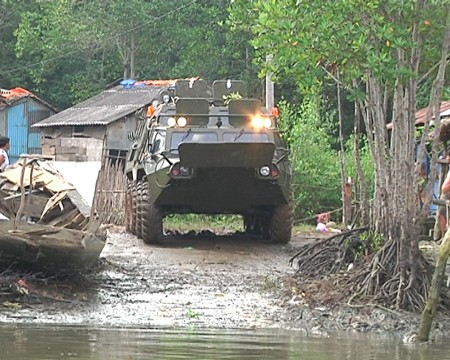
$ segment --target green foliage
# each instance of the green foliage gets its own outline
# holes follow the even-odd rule
[[[250,83],[250,94],[254,94],[260,87],[256,68],[251,61],[253,51],[248,43],[248,37],[240,31],[232,32],[226,23],[228,0],[181,0],[171,1],[119,0],[100,2],[92,0],[79,1],[65,0],[42,1],[38,0],[3,0],[0,4],[0,20],[7,20],[7,26],[0,27],[0,86],[20,86],[28,88],[59,108],[64,108],[89,97],[122,78],[130,47],[131,33],[135,37],[136,51],[135,66],[137,79],[157,79],[199,76],[207,80],[230,78],[241,79]]]
[[[254,36],[253,44],[257,52],[258,61],[265,66],[264,72],[269,71],[274,72],[275,76],[291,77],[296,79],[301,89],[306,92],[321,86],[324,69],[333,70],[337,66],[340,70],[343,83],[349,85],[353,79],[360,79],[367,70],[387,84],[393,85],[397,79],[404,82],[415,75],[408,67],[408,63],[398,64],[398,50],[410,51],[418,45],[411,40],[414,23],[418,19],[420,26],[418,30],[425,40],[424,63],[428,65],[424,72],[438,60],[444,20],[449,8],[442,2],[429,2],[419,12],[416,0],[406,0],[399,2],[395,0],[379,1],[356,0],[346,1],[325,0],[321,1],[311,0],[294,1],[286,0],[269,1],[265,0],[234,0],[230,8],[230,17],[238,28],[251,32]],[[268,54],[273,55],[273,63],[266,64],[265,59]]]
[[[238,99],[242,99],[242,97],[240,93],[236,92],[232,92],[232,93],[223,96],[224,104],[227,105],[231,101],[229,100]]]
[[[333,210],[340,207],[341,200],[339,158],[337,153],[332,147],[334,141],[330,135],[332,127],[329,114],[322,114],[320,97],[306,98],[300,108],[296,108],[284,101],[279,104],[281,111],[281,120],[280,125],[283,136],[290,145],[294,172],[293,181],[294,196],[297,218],[302,218],[325,211]]]
[[[372,231],[368,231],[363,233],[359,237],[362,244],[360,248],[361,252],[362,255],[366,255],[371,253],[376,252],[381,249],[384,243],[384,238],[382,234],[376,233]]]

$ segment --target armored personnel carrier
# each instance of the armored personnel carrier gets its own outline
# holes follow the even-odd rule
[[[163,217],[173,214],[242,214],[244,228],[246,232],[274,242],[284,244],[290,242],[292,226],[291,164],[288,157],[289,151],[281,138],[276,126],[277,118],[264,108],[259,100],[246,98],[246,91],[242,82],[229,80],[215,81],[210,88],[203,79],[179,80],[162,84],[146,116],[140,120],[132,137],[134,141],[125,166],[125,172],[129,181],[126,205],[126,229],[148,243],[160,242],[163,237]]]

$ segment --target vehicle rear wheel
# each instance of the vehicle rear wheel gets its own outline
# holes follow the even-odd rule
[[[141,206],[142,234],[142,238],[144,242],[149,244],[161,242],[163,234],[163,213],[154,203],[148,183],[145,180],[142,184],[141,197]]]
[[[249,234],[256,235],[263,235],[264,231],[264,217],[261,215],[251,214],[249,215],[244,215],[243,220],[244,218],[244,231]]]
[[[281,244],[286,244],[290,242],[293,224],[292,209],[292,204],[290,203],[288,204],[278,205],[274,207],[269,223],[268,230],[270,241]]]

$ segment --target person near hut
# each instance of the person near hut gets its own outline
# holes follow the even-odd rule
[[[10,141],[9,137],[5,136],[0,136],[0,172],[3,172],[9,165],[9,159],[7,151],[10,149]]]
[[[443,237],[447,230],[448,224],[448,218],[450,210],[450,172],[448,169],[446,176],[441,186],[440,199],[445,201],[447,203],[444,205],[439,205],[437,210],[439,226],[440,226],[440,234],[439,239]],[[450,155],[447,155],[446,160],[450,165]]]

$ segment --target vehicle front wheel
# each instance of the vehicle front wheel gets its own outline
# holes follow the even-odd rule
[[[143,239],[145,243],[151,244],[154,243],[158,243],[162,240],[163,234],[163,213],[154,203],[150,189],[147,181],[143,181],[141,185],[141,204],[140,208],[141,226],[142,239]]]
[[[127,210],[127,216],[129,213],[129,230],[132,234],[136,235],[136,229],[137,213],[136,209],[137,203],[137,185],[135,181],[131,179],[129,188],[131,200],[130,211],[128,212]]]
[[[136,184],[135,189],[135,195],[134,210],[136,215],[135,218],[136,219],[135,224],[135,233],[134,233],[138,238],[142,238],[142,208],[141,210],[142,204],[142,188],[143,184],[142,180],[138,180]]]
[[[125,227],[127,232],[132,233],[133,223],[133,209],[132,188],[133,182],[130,180],[128,180],[126,192],[126,196],[125,217]]]

